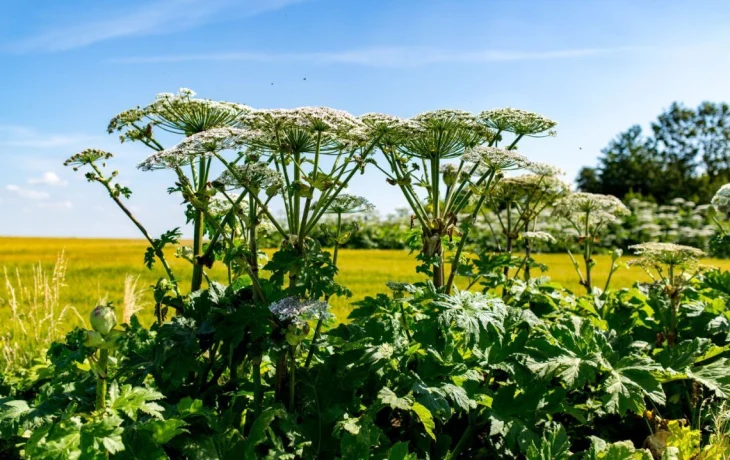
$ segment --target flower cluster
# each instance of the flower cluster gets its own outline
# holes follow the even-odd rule
[[[549,164],[537,162],[532,162],[526,169],[536,175],[541,176],[565,176],[565,171],[559,168]]]
[[[606,224],[617,222],[620,218],[630,214],[630,210],[616,197],[609,195],[596,194],[579,192],[573,193],[559,200],[555,203],[554,212],[556,216],[564,218],[572,223],[577,229],[582,230],[587,229],[589,234]]]
[[[270,168],[266,164],[259,162],[254,162],[241,165],[236,165],[232,167],[233,171],[229,170],[224,171],[213,183],[216,186],[221,186],[230,189],[239,189],[244,188],[251,191],[265,190],[268,196],[273,196],[282,188],[284,183],[280,173]]]
[[[521,236],[526,239],[536,240],[543,241],[549,243],[555,243],[556,239],[549,233],[542,231],[529,231],[521,233]]]
[[[220,194],[215,194],[209,201],[207,210],[209,215],[218,218],[223,218],[229,213],[234,206],[236,206],[236,214],[243,216],[248,213],[248,204],[246,200],[238,200],[240,195],[236,194],[230,194],[227,196]]]
[[[513,150],[507,150],[499,148],[482,145],[468,150],[462,157],[463,161],[487,168],[494,171],[501,171],[528,168],[532,163],[525,156]]]
[[[341,194],[334,198],[327,208],[326,213],[335,214],[350,214],[371,211],[375,208],[366,198],[347,194]]]
[[[554,197],[566,194],[569,190],[569,185],[556,177],[552,176],[545,176],[534,174],[524,174],[520,175],[505,177],[499,181],[494,190],[495,194],[499,197],[510,199],[515,199],[519,197],[524,196],[528,198],[535,197],[539,199],[542,197]]]
[[[193,159],[211,156],[224,150],[239,149],[256,143],[264,135],[259,131],[242,128],[222,127],[200,132],[187,137],[177,145],[169,149],[158,152],[150,156],[137,166],[143,170],[166,169],[174,169],[189,164]]]
[[[77,170],[79,166],[84,166],[100,160],[104,161],[113,157],[111,153],[102,150],[94,149],[87,149],[73,155],[64,162],[64,166],[74,166],[73,170]]]
[[[701,257],[706,256],[702,250],[692,247],[670,243],[648,242],[628,247],[641,257],[636,263],[643,264],[649,264],[655,266],[660,265],[675,266],[692,265],[697,263]]]
[[[442,109],[431,111],[423,112],[412,117],[411,120],[420,126],[426,129],[446,130],[451,129],[472,128],[478,125],[476,116],[466,111],[449,109]]]
[[[294,109],[277,109],[255,110],[241,116],[241,122],[250,128],[264,132],[269,137],[263,140],[259,146],[266,150],[278,152],[313,152],[317,149],[324,153],[339,153],[345,151],[354,151],[365,143],[369,138],[369,128],[358,118],[344,111],[323,107],[303,107]]]
[[[270,304],[269,309],[274,316],[282,323],[297,324],[301,324],[313,319],[326,318],[330,315],[327,303],[322,301],[303,299],[294,296],[290,296]]]
[[[228,102],[217,101],[196,98],[193,91],[182,87],[177,94],[167,93],[158,94],[153,103],[144,107],[127,110],[112,118],[108,126],[108,133],[122,132],[121,140],[143,140],[151,138],[151,131],[153,126],[159,126],[162,130],[187,136],[215,128],[239,126],[239,117],[253,109],[245,105]]]
[[[550,130],[557,125],[557,122],[538,114],[518,109],[510,108],[503,108],[501,109],[495,109],[482,112],[479,117],[486,125],[498,131],[504,131],[511,132],[518,135],[534,135],[548,131],[549,136],[555,134]]]
[[[711,200],[711,204],[720,212],[726,214],[730,214],[730,184],[725,184],[719,189]]]
[[[241,120],[248,125],[260,129],[272,129],[297,128],[314,132],[345,132],[355,129],[362,128],[362,122],[356,117],[345,111],[324,107],[301,107],[293,109],[265,109],[252,111],[242,116]]]

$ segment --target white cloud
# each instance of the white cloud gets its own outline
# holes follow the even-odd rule
[[[35,189],[23,188],[16,185],[10,184],[6,186],[6,190],[13,193],[19,197],[24,199],[35,200],[44,200],[49,198],[50,196],[47,192],[34,190]]]
[[[41,133],[29,127],[14,125],[0,125],[0,146],[19,148],[44,149],[49,149],[76,145],[97,140],[100,136],[92,136],[80,134],[63,134]]]
[[[50,171],[45,173],[39,178],[30,178],[28,181],[29,184],[34,185],[40,184],[54,186],[64,186],[69,183],[65,180],[61,179],[55,172]]]
[[[204,1],[194,0],[158,0],[139,2],[135,7],[117,8],[103,8],[104,15],[87,16],[74,24],[64,24],[20,41],[8,47],[9,51],[20,52],[40,51],[49,52],[69,50],[112,39],[137,36],[160,35],[188,30],[223,17],[244,17],[257,15],[265,12],[279,9],[302,0],[208,0]],[[78,13],[71,16],[76,20]]]
[[[391,68],[416,67],[434,64],[455,63],[478,63],[516,61],[527,61],[581,58],[609,54],[642,50],[648,48],[636,47],[597,48],[571,49],[547,51],[525,51],[479,50],[470,51],[423,47],[396,47],[368,48],[331,52],[279,53],[239,52],[230,52],[199,54],[151,56],[137,56],[111,59],[107,62],[120,63],[165,63],[211,61],[240,61],[263,62],[299,61],[326,64],[336,63],[343,64],[351,64],[374,67],[387,67]]]
[[[42,209],[57,210],[65,210],[73,208],[72,202],[67,200],[65,201],[49,203],[38,203],[37,207]]]

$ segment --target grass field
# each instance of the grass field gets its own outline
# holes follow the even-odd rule
[[[125,279],[129,274],[138,279],[137,288],[141,292],[137,303],[142,309],[140,316],[148,322],[152,319],[152,295],[148,287],[164,274],[158,263],[151,272],[143,266],[142,259],[146,244],[140,240],[14,238],[0,238],[0,266],[8,274],[0,287],[0,322],[11,314],[8,300],[14,288],[16,297],[20,295],[18,284],[23,286],[27,297],[42,296],[43,292],[32,292],[34,284],[34,267],[41,266],[46,274],[50,274],[60,254],[64,254],[67,268],[63,285],[59,290],[57,302],[59,307],[73,306],[84,317],[100,300],[105,299],[119,305],[124,301]],[[386,281],[417,281],[422,278],[414,272],[414,258],[405,251],[393,250],[343,250],[340,254],[340,281],[353,291],[353,299],[337,299],[333,301],[334,312],[340,320],[346,318],[350,302],[384,291]],[[549,266],[548,276],[575,292],[582,291],[569,258],[566,254],[536,255],[537,260]],[[646,276],[639,268],[621,269],[614,276],[613,287],[631,286],[637,279],[646,280]],[[610,262],[609,256],[598,256],[594,277],[596,285],[603,286]],[[170,255],[171,264],[177,275],[187,283],[191,272],[189,264]],[[69,309],[63,324],[70,327],[80,321]],[[730,261],[710,259],[704,263],[730,269]],[[225,279],[225,274],[220,263],[210,273],[212,278]],[[0,323],[0,334],[4,330]]]

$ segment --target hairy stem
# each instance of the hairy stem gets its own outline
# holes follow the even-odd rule
[[[91,163],[92,168],[94,169],[98,176],[97,181],[103,185],[107,190],[110,196],[118,206],[139,230],[154,250],[155,254],[165,270],[171,283],[173,284],[176,294],[180,296],[176,279],[166,259],[162,250],[156,248],[154,240],[146,229],[136,218],[124,204],[119,197],[118,194],[113,191],[110,185],[109,179],[106,179],[99,168],[95,164]]]
[[[305,363],[305,369],[309,368],[312,360],[317,341],[318,341],[324,319],[324,315],[319,315],[312,340],[310,345]],[[339,244],[342,224],[341,214],[337,213],[337,222],[335,236],[335,244],[333,254],[333,266],[337,266],[338,255],[340,243]],[[325,297],[325,302],[329,301],[330,296],[329,295]]]
[[[203,210],[196,208],[194,216],[193,251],[193,259],[194,263],[191,284],[191,293],[201,289],[203,277],[203,266],[199,260],[202,254],[202,250],[204,234],[204,215]],[[199,181],[197,185],[197,193],[200,197],[207,183],[206,158],[201,158],[199,162]]]
[[[96,387],[95,411],[103,411],[106,407],[107,384],[108,368],[109,351],[105,349],[99,350],[99,355],[97,364],[98,368]]]

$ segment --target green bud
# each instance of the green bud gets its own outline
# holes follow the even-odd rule
[[[300,325],[293,323],[288,326],[286,334],[286,340],[289,345],[295,346],[302,342],[307,336],[310,330],[309,324],[305,323]]]
[[[447,167],[442,168],[442,177],[445,184],[450,187],[456,183],[457,175],[457,169],[452,165],[447,165]]]
[[[612,260],[613,261],[615,262],[617,260],[623,255],[623,253],[622,249],[618,248],[617,248],[613,250],[611,254]]]
[[[92,328],[103,336],[105,336],[113,329],[116,324],[116,317],[114,309],[109,305],[100,305],[93,309],[90,316],[90,321]]]
[[[86,338],[84,342],[84,346],[91,348],[97,348],[104,343],[104,338],[99,332],[95,331],[90,331],[86,330]]]
[[[277,194],[281,188],[279,184],[273,184],[266,188],[266,193],[267,197],[271,197]]]
[[[124,335],[124,331],[116,329],[112,329],[104,338],[104,343],[98,347],[100,348],[110,350],[117,350],[119,341]]]

